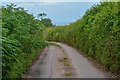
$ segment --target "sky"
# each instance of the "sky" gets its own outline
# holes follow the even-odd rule
[[[47,18],[50,18],[52,20],[53,24],[57,25],[58,26],[63,25],[67,25],[74,22],[82,17],[85,13],[87,9],[91,9],[89,8],[95,4],[96,4],[100,3],[97,1],[89,2],[91,1],[87,2],[70,2],[73,0],[66,2],[58,0],[58,2],[54,1],[55,2],[50,1],[52,2],[46,2],[48,1],[45,2],[44,0],[36,2],[33,2],[36,0],[31,1],[33,0],[27,2],[23,2],[26,0],[20,2],[16,1],[16,2],[13,0],[13,2],[8,2],[11,0],[7,1],[8,0],[4,1],[3,0],[2,5],[4,5],[14,3],[18,5],[16,6],[24,7],[27,11],[28,9],[28,13],[33,14],[36,18],[38,14],[43,12],[47,14]]]

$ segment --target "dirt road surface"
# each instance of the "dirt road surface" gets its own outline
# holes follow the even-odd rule
[[[62,48],[55,46],[50,46],[45,48],[41,56],[39,56],[39,59],[33,64],[35,65],[32,65],[27,73],[27,74],[24,75],[24,78],[110,78],[111,75],[104,71],[100,69],[99,69],[94,65],[86,58],[81,55],[78,51],[71,47],[66,44],[61,43],[57,43],[53,42],[56,44],[60,45],[61,47]],[[63,59],[67,58],[66,61]],[[67,64],[69,65],[66,65]]]

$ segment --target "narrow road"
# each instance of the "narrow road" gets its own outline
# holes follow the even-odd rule
[[[61,47],[62,48],[55,46],[50,46],[45,48],[41,56],[39,56],[39,58],[35,63],[35,64],[31,66],[29,71],[24,76],[24,78],[110,78],[110,74],[109,74],[106,72],[100,69],[99,69],[92,64],[89,60],[84,57],[77,51],[73,48],[65,44],[61,43],[57,43],[53,42],[56,44],[60,45]]]

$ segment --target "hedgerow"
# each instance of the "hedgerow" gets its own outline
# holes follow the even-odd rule
[[[67,43],[80,50],[89,56],[95,59],[103,65],[101,66],[105,66],[106,68],[107,69],[114,73],[120,74],[120,19],[120,2],[100,2],[102,3],[93,6],[88,10],[86,12],[82,18],[75,22],[69,25],[63,26],[59,26],[51,28],[47,28],[47,40],[52,41],[58,41],[62,42]]]
[[[47,44],[45,41],[44,35],[43,35],[45,30],[44,26],[40,21],[40,20],[35,19],[35,17],[31,14],[28,13],[25,9],[21,7],[18,7],[14,4],[10,4],[12,5],[2,6],[2,36],[0,40],[2,41],[0,48],[2,49],[2,77],[5,78],[19,78],[25,74],[29,67],[35,59],[38,54],[39,54],[40,50],[44,48]]]

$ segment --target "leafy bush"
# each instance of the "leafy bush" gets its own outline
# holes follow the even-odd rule
[[[45,39],[43,35],[45,29],[43,24],[32,15],[27,12],[24,8],[18,7],[14,4],[10,4],[12,5],[2,6],[2,39],[1,38],[0,40],[2,40],[2,62],[3,69],[2,73],[3,78],[18,78],[23,75],[32,63],[33,59],[34,61],[36,57],[41,49],[45,47],[47,44],[45,41],[44,43]]]
[[[120,11],[119,7],[120,3],[118,2],[102,2],[99,4],[95,5],[90,8],[92,9],[87,10],[85,14],[82,18],[75,22],[69,25],[64,26],[60,26],[52,28],[47,28],[47,40],[54,41],[58,41],[67,43],[78,49],[79,49],[89,56],[90,56],[95,59],[99,62],[109,70],[114,73],[120,74],[120,19],[119,21],[120,15]]]

